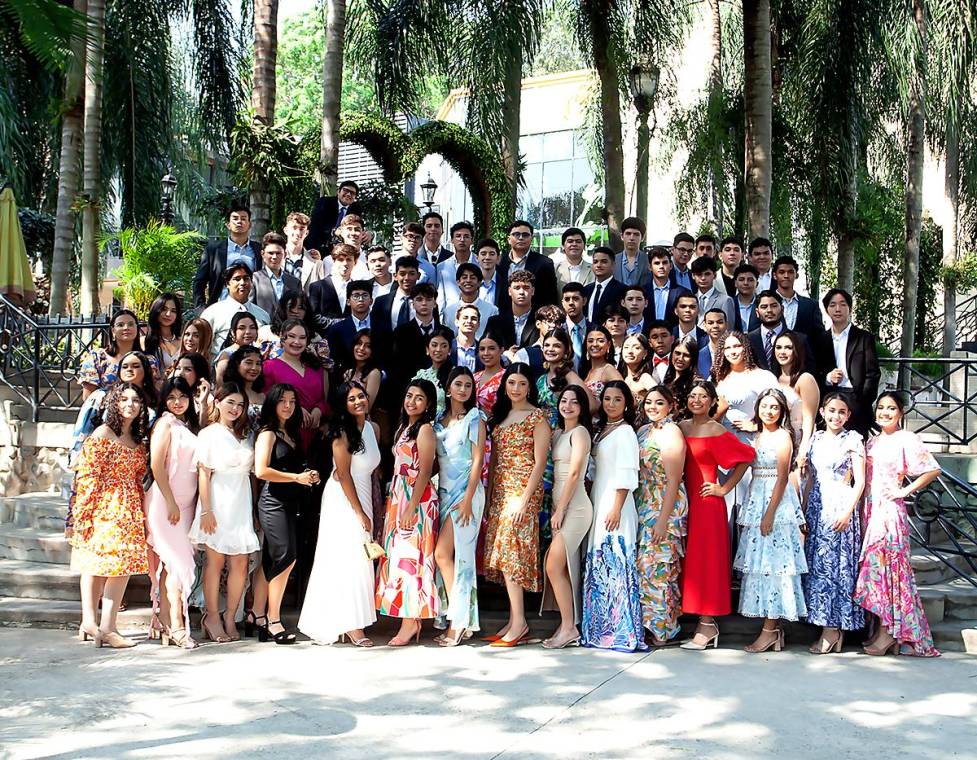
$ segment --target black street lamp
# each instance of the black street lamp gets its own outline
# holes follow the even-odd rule
[[[161,178],[161,207],[160,218],[162,223],[169,225],[173,223],[173,197],[177,184],[177,180],[169,171]]]
[[[649,147],[650,141],[649,116],[659,84],[660,70],[653,62],[645,58],[638,61],[631,69],[629,75],[630,87],[635,107],[638,113],[636,142],[637,154],[635,203],[637,216],[645,219],[648,212]]]
[[[425,182],[420,185],[423,200],[423,204],[429,212],[434,204],[434,199],[438,186],[429,172],[428,176]]]

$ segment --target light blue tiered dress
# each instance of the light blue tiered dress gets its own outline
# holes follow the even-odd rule
[[[777,450],[763,447],[764,436],[758,436],[756,443],[756,456],[752,469],[752,479],[747,503],[739,510],[740,540],[733,567],[742,573],[739,611],[743,616],[796,621],[807,613],[800,575],[808,571],[801,539],[800,527],[804,521],[798,496],[794,488],[788,484],[777,508],[772,532],[766,536],[761,535],[760,524],[769,503],[771,494],[777,479]]]
[[[439,571],[437,581],[441,613],[435,622],[437,626],[443,628],[449,624],[454,629],[479,630],[476,577],[476,546],[485,503],[484,489],[479,479],[472,501],[472,519],[464,526],[459,523],[459,505],[468,486],[474,451],[479,435],[479,422],[485,418],[476,406],[462,419],[448,427],[439,422],[435,427],[439,468],[438,494],[439,500],[439,525],[444,525],[446,520],[451,520],[454,534],[454,582],[449,599]]]

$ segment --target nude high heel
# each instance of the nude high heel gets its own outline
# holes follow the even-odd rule
[[[710,647],[718,648],[719,634],[719,629],[717,623],[711,622],[709,623],[699,623],[699,625],[715,629],[716,633],[705,642],[701,644],[694,641],[694,638],[681,643],[680,648],[693,651],[702,651]]]
[[[772,647],[775,652],[782,651],[784,643],[784,633],[782,628],[778,626],[774,629],[762,628],[762,633],[767,633],[776,632],[776,637],[761,647],[754,646],[753,644],[744,647],[744,651],[751,653],[763,653],[769,651]]]

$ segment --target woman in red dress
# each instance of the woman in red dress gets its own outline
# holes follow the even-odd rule
[[[699,650],[718,645],[719,630],[714,617],[731,614],[731,552],[725,496],[741,479],[754,457],[754,448],[740,441],[721,424],[712,419],[718,403],[718,395],[712,383],[698,379],[691,386],[687,399],[687,408],[691,418],[681,422],[679,426],[686,439],[685,481],[688,495],[688,535],[681,583],[683,612],[700,615],[694,638],[682,644],[682,648]],[[724,484],[717,483],[717,471],[719,467],[732,470]]]

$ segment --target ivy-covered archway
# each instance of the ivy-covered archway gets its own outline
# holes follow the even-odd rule
[[[471,196],[473,205],[473,221],[478,235],[489,233],[497,237],[503,236],[510,219],[509,208],[510,186],[498,152],[480,137],[458,125],[440,121],[430,121],[405,134],[391,121],[383,117],[356,113],[341,115],[340,140],[362,145],[382,169],[386,182],[398,183],[413,175],[427,155],[434,153],[440,154],[464,182]]]

